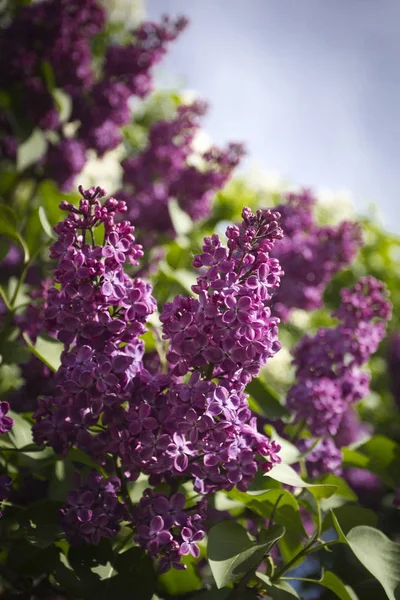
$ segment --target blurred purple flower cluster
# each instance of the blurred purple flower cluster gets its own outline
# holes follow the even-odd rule
[[[320,328],[315,335],[304,335],[293,351],[297,382],[290,388],[287,398],[287,406],[294,416],[294,422],[306,425],[313,436],[324,436],[324,440],[307,456],[308,463],[318,463],[317,456],[326,449],[327,457],[336,457],[335,446],[329,436],[337,436],[344,415],[348,414],[349,406],[360,400],[369,393],[369,373],[360,370],[377,348],[385,334],[387,322],[391,315],[391,307],[384,284],[371,277],[363,277],[352,289],[345,289],[341,291],[342,301],[340,307],[332,314],[340,321],[335,328]],[[311,468],[316,472],[316,465]],[[340,436],[338,442],[340,446]]]
[[[230,144],[225,151],[214,147],[202,154],[200,158],[203,163],[200,167],[188,164],[187,160],[193,152],[192,143],[200,124],[199,119],[206,111],[206,105],[201,102],[196,102],[191,105],[180,106],[175,117],[171,120],[162,120],[157,122],[150,128],[147,146],[144,150],[122,161],[124,189],[117,193],[117,197],[126,201],[128,208],[128,218],[139,228],[146,232],[164,233],[170,235],[175,234],[169,211],[169,199],[175,198],[182,209],[194,220],[208,216],[211,208],[211,200],[214,193],[223,187],[233,170],[239,163],[244,153],[243,147],[239,144]]]
[[[271,255],[278,258],[285,274],[280,287],[274,297],[273,311],[284,321],[288,320],[292,310],[296,308],[310,311],[322,306],[322,297],[327,285],[335,274],[351,262],[362,243],[361,232],[359,224],[345,221],[335,227],[318,225],[313,210],[317,199],[307,189],[300,193],[290,193],[286,195],[285,201],[276,208],[282,215],[281,224],[284,234],[283,240],[276,244]]]
[[[100,72],[93,53],[93,40],[97,34],[104,33],[106,24],[104,10],[96,0],[45,0],[21,8],[15,17],[0,35],[0,90],[11,91],[18,95],[20,112],[31,125],[54,132],[41,165],[46,176],[56,180],[62,190],[69,190],[73,185],[75,177],[83,168],[87,159],[86,150],[92,148],[100,156],[117,146],[122,138],[121,127],[131,121],[130,96],[144,97],[152,90],[151,69],[165,54],[167,44],[178,36],[188,23],[183,17],[173,21],[166,17],[160,24],[145,22],[130,34],[129,43],[109,43]],[[0,113],[0,157],[16,160],[17,145],[15,123],[20,118],[3,109]],[[68,137],[61,121],[54,89],[61,89],[71,97],[72,111],[69,117],[70,123],[74,123],[75,137]]]

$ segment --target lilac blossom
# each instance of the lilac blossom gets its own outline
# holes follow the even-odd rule
[[[79,475],[75,473],[75,488],[68,493],[66,506],[61,510],[62,522],[66,535],[71,544],[78,544],[84,541],[91,544],[98,544],[101,538],[113,538],[119,530],[121,521],[126,518],[126,510],[123,504],[119,501],[117,496],[120,486],[120,481],[115,476],[105,480],[99,473],[91,472],[83,483]]]
[[[200,117],[206,113],[206,105],[199,101],[189,105],[180,106],[175,117],[170,120],[161,120],[152,125],[149,132],[147,147],[143,151],[127,158],[122,162],[124,189],[117,193],[117,197],[127,201],[129,219],[138,227],[147,232],[175,234],[169,211],[169,202],[173,197],[177,200],[181,208],[195,220],[208,216],[215,191],[221,189],[230,176],[232,171],[238,164],[244,152],[240,144],[231,144],[224,150],[213,148],[202,155],[203,168],[188,164],[188,160],[192,153],[192,142],[200,124]]]
[[[69,213],[66,219],[55,228],[58,238],[51,248],[51,257],[58,261],[55,271],[55,282],[59,287],[50,288],[45,313],[47,327],[52,331],[56,331],[58,339],[64,343],[64,351],[61,356],[61,365],[55,376],[56,395],[41,399],[35,415],[34,437],[37,443],[48,443],[61,453],[65,453],[70,446],[76,443],[89,452],[96,452],[97,438],[88,431],[98,423],[101,414],[104,424],[115,419],[121,404],[129,398],[133,379],[140,368],[144,345],[138,337],[144,332],[146,319],[155,310],[155,302],[151,295],[151,286],[139,279],[133,280],[124,273],[123,267],[125,263],[136,265],[142,254],[141,247],[135,243],[132,226],[126,220],[116,224],[113,217],[126,209],[123,203],[110,198],[102,205],[99,199],[105,193],[99,188],[81,191],[83,197],[78,208],[64,202],[61,207]],[[95,245],[93,230],[102,224],[104,228],[104,245]]]
[[[274,312],[284,321],[288,320],[293,309],[297,308],[309,311],[318,308],[322,305],[322,298],[326,287],[336,273],[348,265],[353,259],[362,242],[359,224],[345,221],[335,227],[318,225],[313,214],[316,199],[308,189],[298,193],[290,193],[286,195],[285,201],[276,208],[282,215],[281,226],[285,234],[283,240],[276,244],[271,255],[278,258],[285,273],[282,283],[273,300],[274,304]]]
[[[342,290],[342,302],[338,310],[332,314],[340,321],[335,328],[320,328],[314,336],[306,334],[293,350],[297,381],[288,392],[288,406],[294,415],[295,422],[305,421],[313,435],[335,435],[339,428],[343,414],[347,411],[349,405],[359,401],[369,393],[369,373],[359,370],[374,352],[385,335],[386,325],[391,313],[391,307],[384,284],[371,277],[364,277],[353,288]]]
[[[259,211],[254,216],[249,209],[243,209],[243,224],[228,227],[226,234],[228,238],[228,248],[224,247],[216,234],[204,240],[203,253],[194,257],[193,265],[202,271],[193,290],[199,299],[177,296],[173,302],[165,305],[160,318],[163,324],[163,336],[170,341],[167,356],[173,374],[182,375],[192,370],[210,369],[210,376],[216,377],[228,388],[236,387],[239,392],[254,377],[258,376],[259,368],[281,348],[277,337],[279,320],[271,316],[270,303],[272,295],[279,286],[282,271],[278,261],[269,257],[269,253],[275,242],[281,238],[282,232],[278,225],[279,213],[268,211]]]
[[[200,555],[198,544],[205,536],[205,531],[201,528],[205,517],[206,506],[204,501],[189,509],[185,509],[185,495],[177,493],[168,498],[165,494],[158,494],[148,488],[144,493],[134,512],[134,523],[136,527],[136,534],[135,541],[149,552],[150,556],[158,559],[158,568],[161,573],[172,567],[179,569],[186,569],[186,565],[181,562],[181,557],[190,554],[196,558]]]

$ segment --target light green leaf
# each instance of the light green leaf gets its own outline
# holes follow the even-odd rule
[[[184,595],[199,589],[201,586],[201,580],[195,569],[193,558],[191,556],[187,557],[183,557],[183,563],[185,563],[187,567],[184,571],[174,569],[170,569],[167,573],[161,575],[159,578],[160,583],[169,595],[176,596]]]
[[[54,239],[56,237],[54,233],[52,225],[51,225],[47,216],[46,211],[42,205],[38,209],[38,214],[40,222],[44,231],[47,235],[49,238]]]
[[[190,232],[193,228],[193,222],[186,212],[181,209],[176,199],[173,198],[169,200],[168,207],[170,216],[174,229],[178,236],[185,235]]]
[[[354,554],[363,565],[381,584],[390,600],[397,600],[400,596],[400,544],[394,543],[379,530],[366,526],[359,526],[352,529],[347,535],[347,541]]]
[[[27,334],[23,333],[22,335],[27,345],[31,352],[52,370],[56,373],[61,363],[60,357],[63,350],[63,344],[57,341],[49,341],[43,338],[38,337],[35,344],[33,344]]]
[[[263,557],[284,534],[284,528],[278,525],[275,525],[265,532],[263,538],[263,543],[258,543],[250,539],[246,530],[237,523],[230,521],[226,521],[217,524],[210,530],[208,538],[208,558],[211,570],[217,586],[219,589],[236,580],[242,577],[258,564]]]
[[[39,129],[35,129],[27,140],[20,144],[17,151],[17,168],[18,172],[22,172],[28,167],[37,162],[45,153],[47,146],[47,142],[41,130]]]
[[[237,489],[227,493],[230,498],[240,501],[251,510],[257,514],[265,518],[269,518],[274,510],[274,522],[283,526],[289,531],[301,536],[306,536],[297,501],[289,491],[283,489],[279,486],[277,488],[255,492],[239,492]],[[279,502],[276,509],[275,508],[279,498]]]
[[[337,485],[325,484],[311,484],[304,481],[301,478],[292,467],[284,463],[280,463],[275,465],[267,474],[267,476],[281,483],[295,487],[306,488],[317,498],[327,498],[333,495],[337,489]]]
[[[64,123],[69,120],[72,112],[72,101],[71,97],[62,90],[57,88],[52,91],[53,98],[58,110],[61,123]]]
[[[267,434],[271,439],[273,441],[277,442],[280,446],[279,455],[283,463],[291,465],[289,464],[297,463],[303,455],[302,454],[295,445],[280,436],[271,425],[266,425],[264,429]]]

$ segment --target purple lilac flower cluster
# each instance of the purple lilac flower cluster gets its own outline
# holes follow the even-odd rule
[[[181,570],[187,567],[181,562],[181,557],[190,554],[197,559],[200,555],[198,544],[205,536],[205,532],[202,527],[205,517],[205,505],[204,500],[190,509],[185,509],[185,495],[177,493],[169,498],[163,494],[147,489],[144,493],[134,512],[134,520],[136,531],[135,541],[148,551],[149,555],[159,559],[159,572],[165,572],[172,567]]]
[[[340,321],[335,328],[321,328],[314,336],[306,334],[293,351],[297,382],[290,388],[287,398],[287,406],[294,416],[294,422],[306,424],[313,436],[326,436],[323,451],[327,450],[327,458],[336,460],[337,455],[335,443],[328,437],[337,435],[343,418],[350,406],[365,396],[369,389],[369,374],[360,370],[377,348],[384,336],[387,322],[391,314],[391,307],[384,284],[371,277],[364,277],[353,288],[342,290],[342,302],[338,310],[332,314]],[[308,462],[320,462],[315,459],[314,453],[321,454],[322,447],[320,443],[308,456]],[[313,465],[313,473],[317,470]]]
[[[41,400],[35,416],[34,437],[37,442],[51,445],[62,454],[74,443],[104,463],[108,454],[118,455],[125,478],[136,479],[141,473],[149,476],[149,485],[191,480],[196,491],[203,494],[222,489],[247,489],[259,467],[268,472],[279,460],[279,446],[257,431],[256,421],[248,407],[244,387],[279,347],[277,336],[278,319],[272,317],[268,304],[282,274],[278,261],[270,258],[269,251],[282,234],[277,222],[279,213],[259,210],[256,215],[244,208],[242,225],[227,228],[228,248],[223,247],[217,236],[205,239],[203,253],[195,257],[194,265],[202,270],[193,289],[200,299],[179,297],[165,306],[161,317],[165,339],[169,340],[169,372],[147,371],[142,364],[143,347],[137,336],[143,333],[145,320],[156,307],[149,288],[138,279],[133,281],[124,274],[123,266],[129,260],[135,264],[143,252],[133,238],[133,228],[126,222],[115,223],[114,214],[125,209],[124,203],[111,199],[101,205],[99,198],[104,192],[98,188],[85,191],[79,208],[63,203],[70,215],[55,228],[59,238],[51,247],[51,256],[58,260],[55,276],[57,286],[49,290],[46,314],[48,325],[65,345],[61,366],[55,378],[57,394]],[[142,544],[161,557],[162,568],[177,562],[183,553],[197,553],[197,543],[202,535],[199,518],[193,516],[181,524],[181,530],[155,509],[165,503],[166,499],[153,504],[151,519],[146,508],[138,534]],[[94,243],[94,228],[104,225],[104,241],[101,247]],[[167,501],[177,511],[179,495]],[[181,379],[190,372],[189,380]]]
[[[56,180],[64,191],[71,188],[75,177],[83,168],[87,159],[86,151],[89,147],[101,155],[117,146],[121,140],[120,127],[130,122],[131,116],[129,100],[132,95],[143,97],[151,91],[151,69],[165,54],[167,44],[176,38],[186,25],[186,19],[178,18],[175,22],[166,17],[160,24],[147,22],[140,25],[136,31],[130,33],[130,44],[109,44],[100,75],[95,69],[92,48],[92,38],[105,30],[105,11],[96,0],[45,0],[21,8],[8,27],[0,33],[0,89],[11,90],[17,94],[21,112],[31,125],[56,132],[58,138],[50,143],[42,164],[45,175]],[[0,146],[0,155],[15,161],[17,144],[12,125],[14,121],[6,111],[0,111],[0,130],[3,134]],[[72,113],[68,119],[76,124],[76,138],[66,137],[53,92],[54,87],[64,90],[72,99]]]
[[[118,499],[117,495],[120,488],[120,481],[116,476],[106,479],[96,472],[91,472],[83,483],[80,478],[79,474],[75,474],[74,488],[68,493],[66,506],[61,510],[63,526],[68,539],[73,544],[78,544],[84,541],[91,544],[98,544],[101,538],[112,538],[119,530],[121,521],[126,519],[126,510],[124,506]]]
[[[362,242],[360,226],[356,223],[344,221],[336,227],[324,226],[319,226],[315,220],[313,210],[316,200],[307,189],[300,193],[291,193],[286,195],[285,202],[276,208],[282,214],[281,226],[285,234],[282,241],[275,245],[272,255],[279,259],[285,274],[280,288],[275,295],[273,310],[284,321],[288,320],[293,309],[297,308],[309,311],[319,308],[322,304],[322,297],[327,285],[335,274],[351,262]]]
[[[39,409],[35,413],[34,439],[38,443],[47,443],[63,454],[75,443],[90,453],[95,453],[96,437],[88,430],[97,424],[102,414],[103,427],[112,422],[129,396],[134,376],[140,368],[144,345],[138,338],[145,330],[144,322],[157,306],[151,295],[151,287],[140,279],[133,280],[124,273],[124,263],[136,265],[142,254],[141,247],[135,243],[134,229],[126,220],[115,224],[115,216],[126,209],[123,202],[110,198],[101,204],[100,199],[105,193],[98,187],[85,191],[80,188],[82,196],[78,209],[65,202],[60,206],[68,212],[68,217],[54,228],[59,237],[51,248],[51,257],[58,260],[55,276],[56,287],[50,288],[45,313],[48,329],[57,332],[57,338],[65,344],[60,367],[55,376],[56,395],[39,400]],[[105,229],[101,245],[95,244],[94,233],[101,226]]]
[[[246,207],[242,214],[241,226],[234,225],[227,227],[228,246],[223,246],[217,234],[204,240],[203,253],[195,256],[193,265],[202,271],[192,289],[199,299],[177,296],[173,303],[165,304],[161,317],[164,338],[169,340],[168,360],[175,375],[183,375],[194,369],[210,369],[210,379],[215,376],[228,390],[233,389],[240,392],[251,379],[257,376],[261,366],[281,348],[277,337],[279,319],[271,316],[270,302],[273,294],[279,286],[283,272],[277,259],[271,258],[269,254],[276,240],[282,239],[282,231],[278,225],[279,213],[258,210],[256,216]]]
[[[206,217],[209,213],[211,199],[215,191],[222,188],[245,152],[240,144],[230,144],[226,150],[212,148],[202,155],[203,168],[188,164],[187,160],[192,153],[192,141],[199,127],[199,117],[205,114],[206,106],[203,102],[196,102],[191,105],[180,106],[174,119],[157,121],[150,129],[147,147],[142,151],[122,161],[124,189],[116,195],[126,201],[128,208],[128,218],[139,228],[147,232],[151,231],[160,233],[175,234],[168,207],[169,200],[174,197],[182,208],[194,220]]]
[[[12,418],[6,415],[8,414],[10,408],[8,402],[0,402],[0,434],[4,434],[9,432],[12,428],[14,423]],[[6,474],[0,476],[0,503],[7,498],[10,492],[10,488],[12,483],[12,479]],[[0,510],[0,516],[2,516],[2,512]]]
[[[94,77],[90,44],[91,38],[104,27],[105,17],[103,9],[93,0],[43,0],[45,1],[24,6],[6,28],[0,34],[0,88],[12,90],[18,94],[21,112],[36,125],[45,130],[56,130],[60,125],[59,114],[49,87],[48,73],[49,69],[54,73],[56,85],[70,93],[80,93],[93,83]],[[1,116],[5,128],[13,129],[5,111]],[[3,144],[3,155],[7,148],[10,155],[10,130],[5,149]]]
[[[390,388],[395,402],[398,408],[400,408],[400,332],[396,331],[390,336],[387,359],[387,365],[390,382]]]

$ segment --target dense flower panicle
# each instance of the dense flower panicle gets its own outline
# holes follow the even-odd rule
[[[228,238],[228,247],[224,247],[217,235],[205,239],[202,254],[196,256],[192,264],[203,271],[193,289],[198,299],[177,296],[173,302],[165,305],[160,318],[163,324],[163,337],[169,340],[168,360],[175,375],[183,375],[192,369],[211,368],[210,376],[216,377],[229,389],[241,391],[250,380],[257,375],[261,366],[280,349],[277,334],[278,318],[272,317],[269,305],[272,295],[279,286],[282,271],[278,261],[269,257],[269,253],[275,241],[281,238],[282,232],[278,224],[279,213],[259,210],[255,216],[249,209],[244,209],[242,225],[228,227],[226,234]]]
[[[198,370],[193,373],[188,383],[171,380],[167,375],[152,375],[143,369],[136,377],[129,409],[122,416],[123,420],[118,419],[109,425],[107,434],[100,434],[100,438],[111,452],[119,454],[126,472],[134,479],[141,473],[149,474],[151,482],[155,484],[171,477],[190,477],[193,481],[195,490],[203,494],[222,489],[232,489],[235,485],[245,491],[260,466],[266,473],[279,460],[279,446],[257,431],[256,422],[249,409],[245,395],[230,391],[224,387],[202,378]]]
[[[125,519],[127,513],[125,507],[118,499],[118,492],[120,488],[120,480],[116,477],[105,479],[99,474],[95,472],[91,472],[83,483],[78,474],[75,474],[75,488],[68,493],[66,506],[61,511],[63,527],[70,544],[78,544],[84,542],[92,544],[98,544],[101,538],[113,538],[119,530],[121,521]]]
[[[206,104],[198,101],[190,105],[179,106],[176,117],[171,120],[162,120],[155,123],[150,129],[147,147],[142,151],[122,161],[124,189],[116,195],[127,202],[129,219],[138,227],[144,230],[174,235],[174,230],[168,208],[169,200],[175,198],[183,210],[196,220],[208,216],[210,209],[211,198],[218,189],[222,188],[243,155],[243,147],[238,144],[231,144],[224,150],[213,148],[202,155],[203,168],[188,164],[187,160],[192,153],[192,141],[201,124],[199,119],[206,111]]]
[[[321,328],[314,336],[306,334],[293,351],[297,382],[288,392],[288,407],[293,411],[296,423],[304,419],[313,435],[336,435],[344,413],[348,410],[349,404],[357,402],[369,393],[369,373],[360,370],[377,348],[385,333],[386,325],[391,313],[391,305],[387,298],[386,288],[382,283],[371,277],[364,277],[352,289],[342,291],[342,305],[332,314],[339,319],[339,324],[334,328]]]
[[[147,489],[135,509],[133,522],[136,527],[135,542],[147,550],[150,556],[159,559],[158,566],[159,572],[164,572],[172,567],[182,570],[188,568],[181,561],[182,556],[191,554],[195,558],[200,557],[200,550],[198,544],[205,536],[203,525],[205,518],[206,505],[204,500],[190,509],[185,509],[185,495],[178,493],[170,497]]]
[[[387,361],[387,365],[390,382],[390,388],[397,407],[400,408],[400,333],[397,331],[390,336],[389,343]]]
[[[173,20],[166,16],[160,23],[146,22],[141,24],[134,33],[134,42],[124,45],[112,45],[107,51],[105,59],[105,73],[111,80],[115,79],[125,84],[133,95],[143,97],[151,91],[151,82],[149,71],[154,66],[162,59],[166,52],[167,44],[175,40],[188,24],[187,18],[181,17]]]
[[[64,202],[61,207],[69,213],[66,219],[55,227],[58,238],[51,248],[51,257],[58,260],[54,278],[57,285],[49,290],[45,317],[48,330],[57,332],[58,339],[64,343],[65,349],[61,356],[61,365],[55,377],[56,395],[40,401],[35,415],[37,422],[33,429],[37,443],[48,443],[63,454],[75,441],[90,452],[96,441],[87,428],[96,424],[101,414],[106,418],[107,413],[114,414],[117,408],[128,399],[133,378],[140,368],[144,347],[138,336],[144,333],[146,319],[155,310],[156,304],[151,295],[151,286],[140,279],[133,280],[125,274],[123,268],[125,263],[137,264],[142,252],[133,235],[134,228],[126,221],[115,223],[115,215],[126,210],[123,203],[111,198],[102,205],[99,199],[105,194],[100,188],[92,188],[86,191],[80,190],[83,197],[78,208]],[[101,224],[104,228],[103,246],[94,243],[94,231]]]
[[[360,226],[356,223],[343,222],[336,227],[319,226],[315,220],[313,210],[316,200],[308,189],[298,194],[292,193],[286,195],[285,202],[276,208],[282,215],[281,226],[285,234],[283,240],[274,247],[272,255],[279,259],[285,274],[281,285],[274,298],[274,312],[283,320],[287,320],[290,316],[292,309],[297,308],[310,311],[320,307],[325,288],[335,274],[349,264],[354,257],[362,242]]]

